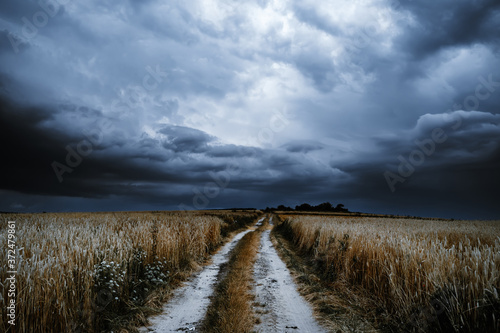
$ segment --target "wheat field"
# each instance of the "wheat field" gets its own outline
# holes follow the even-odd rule
[[[367,218],[315,216],[282,216],[282,228],[300,252],[311,257],[326,282],[340,282],[371,299],[388,319],[390,325],[395,331],[421,332],[438,331],[455,332],[500,332],[500,221],[447,221],[408,219]]]
[[[7,269],[0,270],[2,284],[0,329],[6,332],[96,332],[126,329],[145,323],[146,319],[161,303],[156,293],[174,288],[176,283],[186,277],[220,245],[227,234],[254,221],[258,212],[211,212],[70,213],[48,214],[1,214],[0,243],[7,244],[7,221],[16,221],[17,272],[16,327],[8,325],[6,313],[7,287]],[[500,221],[455,221],[315,215],[280,215],[277,227],[291,240],[297,251],[312,260],[322,280],[333,288],[346,288],[358,297],[365,297],[374,308],[381,327],[388,331],[429,332],[500,332]],[[1,251],[0,260],[7,263],[7,251]],[[128,327],[122,323],[132,321]]]
[[[7,274],[5,269],[0,270],[0,281],[2,281],[0,330],[10,333],[14,329],[18,332],[97,332],[112,328],[114,320],[146,311],[150,306],[151,290],[168,287],[181,273],[207,258],[221,243],[224,234],[255,218],[254,214],[222,212],[217,213],[197,212],[140,212],[134,213],[70,213],[48,214],[1,214],[0,244],[7,244],[7,221],[16,221],[17,269],[17,318],[15,327],[7,325],[6,306],[7,295],[6,282]],[[0,262],[7,263],[7,251],[1,251]]]

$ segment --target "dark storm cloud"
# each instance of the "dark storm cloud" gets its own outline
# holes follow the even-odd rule
[[[63,175],[63,181],[59,182],[52,165],[56,161],[66,166],[69,151],[66,147],[71,147],[74,155],[77,146],[85,137],[72,137],[60,131],[46,131],[41,124],[50,117],[46,110],[34,108],[22,109],[18,106],[2,101],[2,122],[1,139],[4,154],[9,157],[3,168],[4,172],[10,176],[3,179],[1,188],[13,191],[18,191],[29,194],[60,195],[80,197],[101,197],[111,195],[132,194],[140,190],[147,191],[148,187],[158,185],[149,185],[127,186],[126,183],[141,182],[147,184],[157,182],[179,182],[186,181],[186,177],[179,173],[165,170],[143,162],[144,159],[154,160],[154,152],[147,153],[143,150],[131,151],[123,151],[117,156],[106,151],[103,155],[97,151],[99,147],[95,146],[95,150],[78,165],[73,167],[71,172]],[[148,145],[141,144],[143,149]]]
[[[166,140],[163,142],[163,146],[167,149],[173,150],[175,152],[184,152],[201,153],[208,150],[208,145],[214,138],[203,132],[195,129],[179,126],[166,126],[157,132],[166,136]]]
[[[247,157],[256,156],[260,149],[253,147],[248,147],[232,145],[225,145],[221,146],[217,145],[211,147],[205,152],[206,156],[211,157],[221,158],[226,157],[224,158],[239,157]]]
[[[500,37],[500,4],[497,0],[465,1],[429,1],[401,1],[401,8],[409,11],[414,15],[415,25],[407,28],[408,32],[402,37],[404,46],[407,52],[415,57],[420,58],[433,54],[444,48],[455,46],[462,46],[477,43],[498,44]]]
[[[17,49],[20,51],[22,51],[28,47],[29,47],[29,44],[21,39],[10,31],[6,29],[2,30],[0,30],[0,53],[7,52],[11,52],[13,47],[12,45],[16,45]]]
[[[395,212],[400,214],[404,212],[419,214],[414,202],[420,202],[430,213],[439,214],[439,203],[444,207],[454,207],[457,215],[466,217],[483,216],[487,218],[496,218],[496,204],[494,198],[498,197],[500,185],[500,116],[488,113],[459,111],[449,114],[423,115],[412,130],[377,139],[373,153],[358,157],[358,163],[347,162],[341,169],[353,177],[344,192],[353,194],[348,186],[354,186],[356,195],[374,198],[382,206],[392,206]]]
[[[53,131],[47,131],[38,125],[44,121],[51,119],[53,114],[49,110],[38,107],[24,107],[16,105],[2,97],[1,102],[1,122],[0,141],[2,145],[2,152],[5,157],[3,168],[5,174],[10,176],[2,178],[2,188],[16,190],[24,192],[38,191],[42,193],[49,193],[47,185],[51,183],[50,159],[61,156],[57,149],[59,141],[71,141],[71,136]]]
[[[324,148],[324,145],[318,142],[308,141],[303,142],[297,141],[293,142],[291,142],[283,146],[287,151],[297,153],[301,152],[302,153],[306,153],[312,151],[320,150]]]
[[[3,17],[11,20],[15,20],[22,17],[27,15],[27,13],[34,13],[39,10],[40,10],[40,6],[34,1],[20,1],[9,0],[3,1],[0,5],[0,12],[4,13]]]
[[[189,208],[294,205],[302,203],[341,202],[351,209],[393,213],[464,217],[498,217],[500,213],[493,199],[498,197],[500,89],[499,32],[500,6],[497,1],[408,1],[316,2],[312,1],[272,2],[191,1],[166,3],[154,1],[104,3],[97,1],[67,3],[54,9],[45,22],[37,21],[48,11],[36,1],[5,1],[0,4],[0,51],[1,139],[4,158],[0,210],[87,210]],[[410,175],[400,175],[401,158],[417,163]],[[387,171],[398,177],[393,193],[384,175]],[[442,129],[445,140],[437,140],[435,129]],[[91,141],[91,149],[86,151],[84,143]],[[420,165],[417,159],[422,153],[425,159]]]
[[[44,131],[43,123],[50,120],[53,114],[47,110],[31,107],[24,108],[3,99],[2,104],[2,138],[4,153],[10,158],[4,166],[4,173],[10,175],[2,181],[2,189],[34,195],[58,196],[107,199],[111,196],[121,196],[157,202],[161,196],[172,195],[165,191],[165,186],[175,188],[179,199],[189,202],[193,194],[193,182],[203,183],[212,181],[218,177],[216,173],[223,173],[229,167],[237,167],[239,171],[233,175],[226,188],[247,191],[256,191],[276,187],[280,192],[288,189],[305,190],[312,187],[320,181],[325,182],[328,177],[317,170],[312,170],[309,175],[301,173],[305,163],[283,153],[232,145],[209,146],[215,138],[199,130],[178,126],[165,126],[157,131],[165,136],[164,141],[145,138],[132,145],[116,150],[114,146],[103,142],[92,147],[92,152],[86,156],[82,156],[82,161],[76,165],[68,164],[68,155],[73,163],[78,152],[78,144],[88,139],[78,134],[68,135],[61,131]],[[59,162],[73,171],[61,174],[63,181],[59,182],[56,172],[53,167],[53,162]],[[60,108],[65,112],[78,112],[73,105],[64,105]],[[100,112],[93,110],[86,110],[94,117],[102,116]],[[167,148],[174,153],[165,154],[163,148]],[[200,156],[193,157],[193,153]]]
[[[458,162],[463,158],[469,160],[479,159],[490,154],[497,149],[500,142],[500,116],[489,113],[473,111],[473,112],[458,111],[448,114],[428,114],[420,117],[413,129],[405,133],[395,134],[389,137],[377,139],[377,143],[381,150],[391,152],[397,155],[410,153],[409,149],[423,150],[435,161],[452,164]]]

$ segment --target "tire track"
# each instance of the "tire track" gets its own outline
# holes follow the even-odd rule
[[[256,331],[264,333],[285,332],[326,332],[314,319],[312,308],[300,295],[294,282],[289,270],[279,256],[270,239],[270,230],[265,230],[262,234],[259,254],[254,268],[255,292],[256,297],[255,302],[257,306],[256,312],[260,315],[260,323],[255,326]]]

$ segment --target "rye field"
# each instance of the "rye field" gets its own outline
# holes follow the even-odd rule
[[[353,300],[364,304],[364,311],[372,313],[372,318],[383,331],[404,332],[500,332],[500,221],[455,221],[385,218],[297,215],[280,215],[280,231],[293,245],[299,254],[309,259],[322,281],[332,289],[347,290],[343,295],[351,295]]]

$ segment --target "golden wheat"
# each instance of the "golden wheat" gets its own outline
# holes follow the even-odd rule
[[[221,233],[224,223],[221,218],[198,212],[156,213],[82,213],[1,215],[0,244],[7,244],[7,220],[16,221],[16,237],[18,253],[17,266],[17,307],[16,332],[54,332],[77,331],[87,332],[100,331],[106,324],[106,314],[132,308],[144,303],[149,289],[168,283],[169,279],[192,262],[201,260],[220,244],[222,238]],[[1,313],[0,330],[6,331],[11,326],[7,324],[6,307],[7,291],[4,286],[0,303]],[[7,270],[3,268],[0,272],[0,281],[5,285]],[[7,263],[7,251],[0,251],[0,262]],[[224,219],[234,218],[228,212]]]
[[[313,257],[328,282],[341,281],[354,288],[360,289],[377,303],[393,320],[392,324],[406,331],[459,331],[500,330],[500,297],[500,225],[498,221],[437,221],[433,220],[300,216],[282,216],[285,220],[284,226],[299,250]]]

